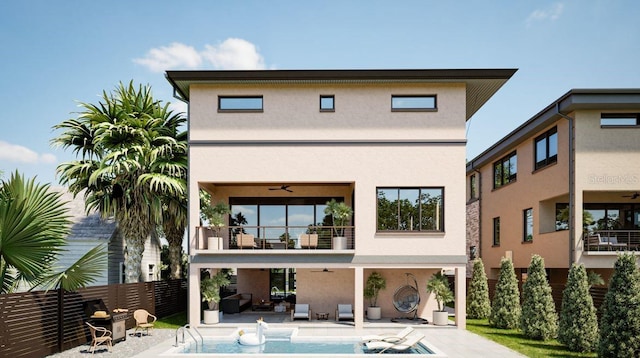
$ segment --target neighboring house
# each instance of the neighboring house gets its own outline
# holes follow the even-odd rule
[[[189,104],[189,324],[199,325],[202,310],[199,289],[200,269],[234,268],[237,273],[237,293],[250,293],[260,309],[265,308],[261,301],[277,301],[295,294],[296,303],[309,303],[314,320],[316,313],[326,312],[332,320],[338,303],[353,303],[356,328],[363,328],[365,305],[363,288],[370,273],[377,270],[386,278],[387,288],[380,293],[378,303],[385,318],[405,316],[393,304],[397,288],[413,284],[412,276],[416,278],[421,299],[416,315],[430,321],[435,302],[426,292],[425,282],[434,273],[447,268],[455,273],[457,327],[465,328],[465,285],[467,257],[465,247],[465,122],[515,73],[513,69],[473,70],[284,70],[262,71],[167,71],[167,77],[178,97]],[[229,224],[222,232],[222,243],[213,242],[214,248],[209,250],[206,235],[199,230],[198,190],[205,190],[212,194],[214,202],[223,201],[232,207]],[[355,211],[343,233],[332,235],[332,221],[324,215],[325,204],[332,199],[344,202]]]
[[[501,257],[511,257],[521,283],[525,278],[532,254],[543,256],[551,283],[565,283],[571,263],[583,263],[588,270],[597,272],[607,279],[611,273],[618,252],[624,250],[640,251],[640,133],[640,89],[574,89],[562,96],[467,164],[467,238],[469,247],[475,246],[487,269],[489,278],[498,278]]]
[[[66,202],[72,224],[65,253],[60,256],[60,266],[66,268],[76,261],[93,248],[101,244],[107,244],[108,252],[108,262],[104,269],[103,274],[99,276],[93,286],[124,283],[124,264],[125,242],[117,229],[116,223],[111,219],[103,220],[97,211],[87,215],[85,205],[83,192],[74,197],[66,188],[55,187],[51,189],[62,193],[61,201]],[[146,243],[142,261],[142,274],[141,281],[150,281],[159,280],[160,266],[160,255],[161,247],[160,240],[153,235]]]

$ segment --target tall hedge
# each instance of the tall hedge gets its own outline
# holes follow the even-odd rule
[[[485,319],[491,314],[491,304],[489,298],[489,293],[487,279],[483,263],[480,259],[476,259],[473,264],[472,277],[467,298],[467,318],[476,319]]]
[[[489,324],[493,327],[505,329],[514,329],[518,327],[521,313],[518,285],[513,266],[511,260],[504,258],[501,261],[501,267],[498,280],[495,291],[494,298],[492,302],[491,313],[489,317]]]
[[[552,295],[552,290],[547,280],[545,271],[544,260],[540,255],[533,255],[530,262],[526,281],[523,285],[523,290],[522,313],[520,321],[520,328],[526,337],[538,340],[548,340],[556,337],[558,329],[558,318],[554,301]]]
[[[636,265],[636,257],[631,253],[624,253],[619,255],[614,266],[614,272],[609,283],[609,288],[604,300],[600,326],[600,337],[598,352],[598,357],[640,357],[640,274]]]
[[[598,327],[596,309],[589,291],[590,287],[588,276],[584,265],[573,263],[570,269],[566,285],[563,293],[561,310],[559,324],[558,341],[567,347],[569,350],[577,352],[590,352],[596,350],[598,343]]]

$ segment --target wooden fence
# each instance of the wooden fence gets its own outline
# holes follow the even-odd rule
[[[131,313],[134,309],[143,308],[160,318],[186,310],[187,300],[186,280],[171,280],[150,282],[89,287],[75,292],[65,292],[58,290],[29,292],[0,295],[0,357],[42,357],[69,349],[84,344],[90,340],[90,334],[85,323],[88,318],[84,310],[84,302],[101,298],[108,309],[123,308],[129,309],[130,313],[125,325],[128,330],[136,325]]]

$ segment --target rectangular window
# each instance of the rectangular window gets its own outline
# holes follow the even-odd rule
[[[530,208],[523,211],[523,241],[526,242],[533,242],[533,210],[534,209]]]
[[[499,246],[500,244],[500,217],[495,217],[497,218],[493,218],[493,245],[495,246]]]
[[[601,127],[621,127],[640,126],[640,113],[603,113],[601,116]]]
[[[392,95],[391,107],[392,111],[432,111],[436,110],[436,95]]]
[[[469,179],[469,183],[470,199],[474,199],[478,197],[477,194],[477,183],[476,174],[472,174]]]
[[[554,127],[545,133],[535,139],[535,168],[536,170],[557,162],[558,147],[557,140],[557,127]]]
[[[224,112],[226,111],[231,112],[263,112],[263,96],[218,96],[218,112]]]
[[[153,264],[148,264],[148,282],[154,281],[155,277],[155,265]]]
[[[516,180],[517,176],[517,157],[516,152],[513,152],[494,163],[494,190],[500,187]]]
[[[569,203],[556,203],[555,210],[556,215],[555,226],[556,231],[569,230]]]
[[[440,187],[422,187],[418,188],[377,188],[377,231],[409,231],[440,232],[444,232],[444,210],[443,206],[444,194],[444,188]]]
[[[320,98],[320,111],[323,112],[334,112],[335,110],[335,97],[332,95],[321,95]]]

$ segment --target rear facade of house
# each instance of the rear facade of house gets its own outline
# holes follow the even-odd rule
[[[294,297],[296,303],[308,303],[315,320],[315,313],[327,312],[332,320],[337,304],[353,304],[355,328],[362,327],[367,304],[363,296],[365,281],[371,272],[378,271],[386,278],[387,288],[381,292],[378,301],[384,318],[406,315],[396,308],[398,287],[416,286],[421,299],[415,311],[407,314],[430,320],[435,301],[426,293],[425,282],[434,273],[446,268],[455,273],[456,311],[465,313],[465,284],[467,257],[465,238],[465,123],[516,71],[501,70],[285,70],[263,71],[168,71],[167,76],[177,97],[189,104],[189,324],[200,325],[202,309],[199,287],[201,269],[232,268],[236,274],[235,287],[238,293],[250,293],[254,304]],[[199,220],[199,190],[210,192],[214,203],[220,201],[229,204],[232,210],[220,235],[222,240],[210,245],[206,237],[212,235]],[[353,215],[344,227],[336,228],[323,211],[332,198],[353,208]],[[465,328],[464,314],[456,314],[458,327]],[[254,242],[246,247],[242,234],[253,235]],[[309,245],[307,234],[317,235],[317,242]]]
[[[501,257],[511,257],[521,282],[526,279],[526,273],[532,254],[540,254],[544,259],[551,283],[565,283],[571,263],[583,263],[588,270],[599,273],[606,279],[610,276],[617,254],[621,251],[639,252],[640,246],[640,165],[640,89],[575,89],[568,92],[467,164],[467,244],[476,247],[490,278],[498,278]]]

